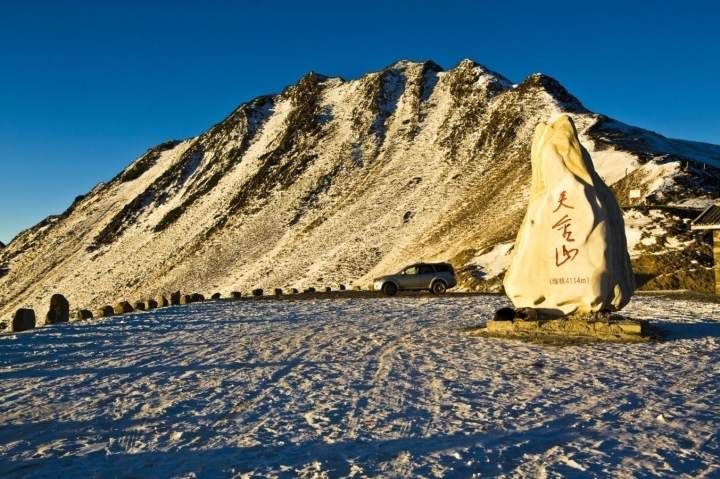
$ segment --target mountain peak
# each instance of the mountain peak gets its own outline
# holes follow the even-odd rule
[[[285,88],[281,94],[284,97],[291,96],[296,97],[302,101],[302,99],[306,93],[318,90],[323,83],[331,79],[331,77],[312,71],[310,71],[303,75],[294,85],[290,85]]]
[[[488,68],[485,66],[471,59],[464,59],[455,66],[451,71],[458,72],[472,72],[480,77],[488,77],[492,82],[497,84],[506,89],[511,87],[512,82],[501,74]]]
[[[443,71],[443,68],[432,60],[416,61],[409,60],[405,59],[401,59],[389,65],[382,69],[382,71],[395,70],[401,71],[405,71],[412,68],[417,68],[419,67],[426,71],[432,71],[439,72]]]
[[[589,112],[576,97],[569,93],[565,87],[557,80],[550,76],[539,72],[529,75],[518,87],[518,91],[527,91],[537,89],[543,90],[547,93],[566,110],[573,112]]]
[[[307,80],[309,80],[317,82],[322,82],[327,80],[331,78],[330,76],[319,73],[312,70],[307,73],[301,77],[300,81]]]

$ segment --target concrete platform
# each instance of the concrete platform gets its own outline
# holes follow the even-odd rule
[[[635,320],[625,318],[602,321],[590,321],[569,317],[571,318],[545,319],[530,321],[516,319],[507,321],[497,320],[488,321],[485,326],[468,330],[468,334],[475,336],[485,336],[502,337],[541,342],[549,342],[553,343],[605,341],[618,342],[644,342],[653,338],[647,321]]]

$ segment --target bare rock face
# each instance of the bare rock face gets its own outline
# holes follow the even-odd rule
[[[113,309],[115,315],[116,314],[122,314],[129,313],[134,311],[133,307],[129,302],[125,301],[121,301],[115,305]]]
[[[84,309],[79,309],[76,314],[76,318],[79,320],[84,320],[91,319],[93,318],[93,314],[90,310]]]
[[[69,314],[70,305],[66,298],[61,294],[55,294],[51,297],[49,310],[46,316],[46,323],[51,324],[64,323],[69,321],[70,312]]]
[[[511,264],[504,278],[505,292],[517,308],[533,308],[546,315],[557,316],[573,313],[584,314],[599,311],[615,311],[627,304],[635,287],[628,251],[622,214],[613,194],[596,172],[587,150],[581,146],[573,121],[568,115],[562,115],[549,123],[540,123],[536,129],[531,149],[532,169],[532,181],[528,208],[516,239]]]
[[[168,299],[164,294],[157,299],[158,306],[161,307],[166,307],[170,305],[170,301]]]
[[[12,324],[12,332],[19,332],[35,328],[36,322],[34,310],[25,308],[19,308],[15,313],[13,317]]]
[[[185,294],[181,296],[179,302],[180,305],[185,305],[190,304],[194,301],[193,300],[192,296],[188,294]]]
[[[99,317],[110,317],[114,315],[115,314],[114,309],[111,305],[106,305],[101,307],[96,310],[96,316]]]

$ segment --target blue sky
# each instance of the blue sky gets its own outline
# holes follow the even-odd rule
[[[50,214],[62,212],[75,197],[114,175],[147,148],[165,140],[196,135],[218,121],[240,103],[258,95],[279,91],[309,70],[350,78],[384,67],[398,59],[433,60],[448,69],[468,57],[518,82],[537,70],[557,78],[590,109],[674,137],[720,143],[720,28],[720,7],[711,1],[657,2],[606,1],[596,2],[453,1],[431,2],[224,2],[208,0],[195,2],[72,2],[3,2],[0,11],[0,240],[7,243],[14,235]]]

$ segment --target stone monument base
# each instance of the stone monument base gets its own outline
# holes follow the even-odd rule
[[[561,344],[603,341],[608,342],[645,342],[659,337],[647,321],[630,319],[614,314],[597,314],[590,316],[568,316],[557,318],[544,318],[537,315],[520,313],[513,318],[509,318],[500,309],[493,320],[488,321],[485,325],[474,328],[469,328],[466,332],[472,336],[480,336],[516,339],[542,343]]]

